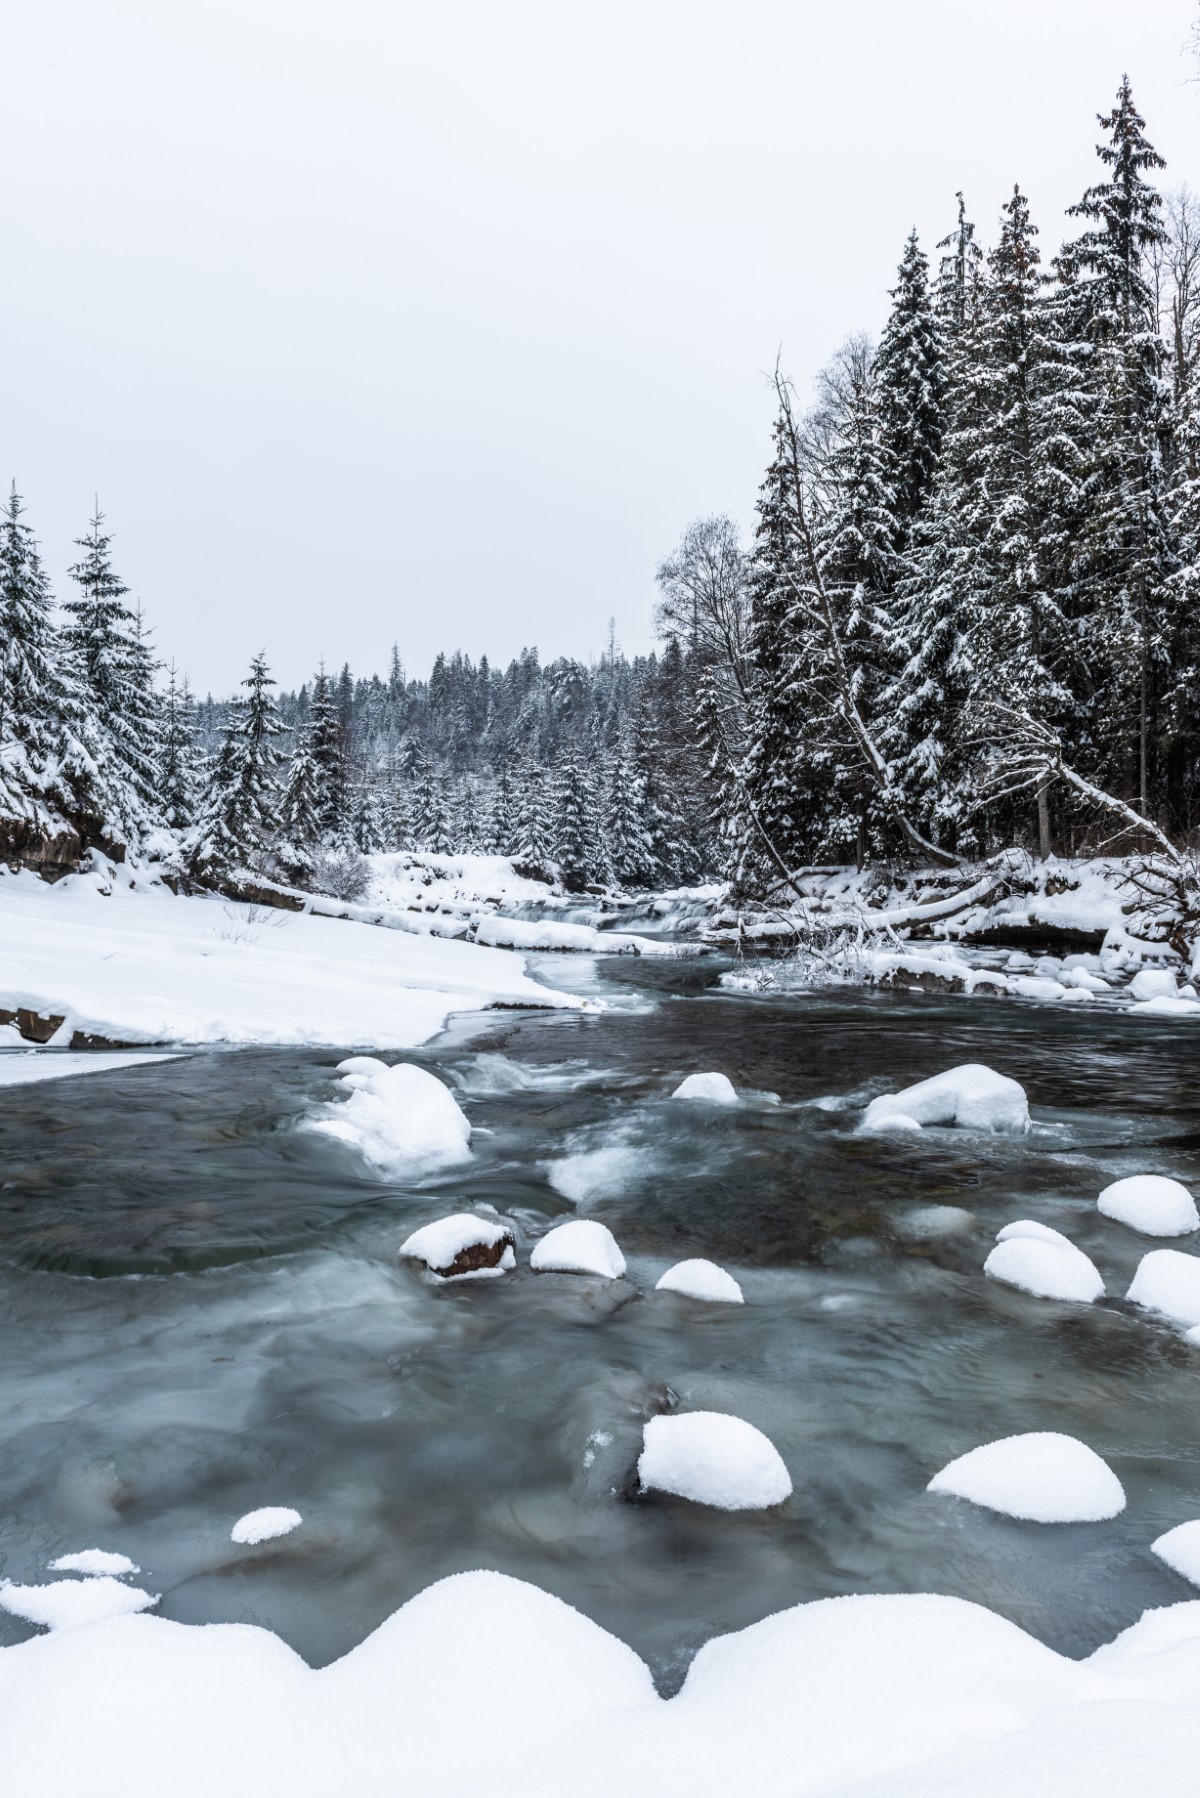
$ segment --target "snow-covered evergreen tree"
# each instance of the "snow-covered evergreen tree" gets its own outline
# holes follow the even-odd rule
[[[258,864],[278,832],[278,772],[281,758],[276,739],[285,731],[269,689],[275,685],[262,652],[252,660],[249,676],[241,684],[248,690],[232,711],[197,819],[186,843],[186,858],[190,871],[202,880],[218,880],[238,867]]]
[[[561,868],[566,886],[577,889],[604,879],[606,874],[596,790],[590,771],[581,758],[571,754],[558,771],[552,792],[553,822],[552,856]]]
[[[186,676],[181,679],[173,662],[169,666],[167,686],[160,701],[161,757],[158,782],[159,798],[163,820],[169,828],[183,831],[194,821],[201,785],[196,733],[195,704]]]
[[[929,290],[928,264],[914,230],[906,243],[892,295],[893,305],[879,345],[875,367],[880,439],[892,505],[902,535],[897,547],[906,548],[915,526],[930,501],[939,464],[945,420],[944,349]]]

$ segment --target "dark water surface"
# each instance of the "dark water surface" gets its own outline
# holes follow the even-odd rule
[[[1193,1595],[1148,1552],[1156,1534],[1200,1513],[1200,1351],[1114,1297],[1090,1310],[1031,1299],[983,1279],[980,1267],[1000,1225],[1030,1215],[1068,1232],[1121,1295],[1148,1241],[1095,1213],[1099,1188],[1127,1171],[1169,1172],[1200,1190],[1200,1038],[1183,1025],[1017,1003],[845,993],[762,1000],[710,992],[703,967],[590,961],[552,969],[614,1001],[604,1015],[530,1014],[466,1020],[416,1059],[453,1083],[477,1133],[471,1167],[408,1188],[372,1178],[346,1145],[296,1128],[315,1107],[338,1099],[334,1051],[235,1050],[0,1091],[0,1574],[36,1581],[54,1555],[93,1545],[128,1552],[172,1619],[268,1624],[315,1664],[335,1658],[432,1579],[467,1568],[497,1567],[555,1592],[634,1645],[671,1690],[700,1642],[800,1600],[847,1592],[936,1590],[982,1601],[1061,1650],[1084,1653],[1151,1606]],[[1125,1483],[1129,1509],[1112,1523],[1039,1528],[923,1492],[936,1469],[975,1444],[1032,1428],[1063,1430],[1094,1446]],[[735,1412],[768,1432],[793,1474],[795,1496],[776,1513],[732,1516],[632,1494],[632,1475],[646,1418],[673,1405]],[[982,1061],[1026,1085],[1037,1128],[1020,1141],[942,1130],[882,1138],[854,1133],[866,1099],[964,1061]],[[519,1270],[501,1279],[438,1288],[396,1260],[398,1243],[422,1221],[489,1204],[516,1224]],[[574,1210],[606,1221],[626,1251],[630,1280],[618,1283],[528,1273],[530,1243]],[[651,1290],[667,1264],[697,1254],[719,1261],[743,1283],[745,1307],[708,1306]],[[729,1110],[668,1100],[683,1074],[714,1067],[763,1097]],[[229,1543],[233,1520],[264,1504],[296,1505],[304,1529],[254,1550]],[[0,1615],[0,1642],[34,1632]]]

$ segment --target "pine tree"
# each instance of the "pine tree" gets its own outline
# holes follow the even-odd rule
[[[201,879],[218,879],[239,866],[258,863],[270,844],[277,829],[278,773],[280,755],[275,742],[284,729],[268,689],[276,684],[269,674],[264,652],[252,660],[250,674],[241,684],[249,691],[233,705],[200,812],[186,845],[188,868]]]
[[[186,830],[194,820],[200,787],[199,758],[196,741],[195,703],[186,677],[180,680],[173,661],[168,669],[168,682],[161,704],[161,759],[158,784],[163,821],[172,830]]]
[[[309,706],[309,747],[318,771],[317,802],[321,833],[332,836],[339,831],[345,816],[348,773],[342,720],[335,694],[322,664],[314,681]]]
[[[1099,679],[1092,726],[1093,740],[1102,751],[1098,773],[1134,796],[1144,816],[1160,808],[1156,739],[1168,649],[1173,633],[1171,578],[1175,571],[1164,477],[1168,425],[1163,351],[1147,269],[1147,254],[1165,242],[1160,196],[1144,176],[1164,166],[1163,160],[1149,143],[1126,76],[1113,111],[1099,121],[1110,137],[1096,148],[1110,178],[1091,187],[1071,212],[1089,223],[1067,254],[1074,269],[1086,343],[1091,353],[1090,379],[1092,454],[1086,528],[1076,564],[1084,655]]]
[[[648,887],[652,884],[655,872],[645,814],[645,795],[638,776],[631,746],[624,738],[619,738],[608,763],[605,782],[603,832],[604,852],[611,877],[622,888]]]
[[[280,827],[276,855],[289,879],[302,883],[311,879],[315,869],[315,853],[322,835],[321,802],[321,774],[312,749],[310,725],[299,736],[290,762],[280,807]]]
[[[517,792],[517,826],[514,859],[541,867],[552,858],[554,843],[554,825],[549,787],[544,771],[531,757],[523,757],[516,771],[515,784]]]
[[[69,621],[63,635],[74,674],[99,725],[97,740],[101,780],[109,795],[109,821],[117,837],[135,837],[154,821],[158,808],[157,780],[161,753],[160,729],[152,678],[157,665],[134,613],[123,602],[128,589],[113,570],[110,549],[112,537],[102,530],[103,517],[97,506],[85,537],[76,541],[85,554],[69,571],[81,590],[81,597],[64,605]]]
[[[487,841],[491,852],[507,857],[514,853],[519,834],[519,795],[511,767],[506,763],[501,766],[493,786],[487,832]]]
[[[558,770],[552,791],[553,823],[552,855],[561,867],[565,885],[574,890],[603,879],[606,872],[598,826],[596,793],[590,771],[576,753],[571,753]]]
[[[880,426],[880,440],[895,512],[901,534],[897,548],[905,549],[930,499],[936,477],[944,432],[945,382],[943,343],[930,298],[927,260],[913,231],[906,243],[892,295],[892,308],[880,343],[875,366]]]

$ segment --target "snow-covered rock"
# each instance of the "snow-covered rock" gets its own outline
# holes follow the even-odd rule
[[[1133,1004],[1128,1008],[1129,1015],[1143,1017],[1169,1017],[1191,1020],[1200,1020],[1200,1005],[1195,998],[1180,996],[1173,997],[1164,995]]]
[[[514,1240],[511,1228],[495,1220],[475,1214],[454,1214],[429,1223],[411,1234],[399,1248],[400,1258],[418,1261],[445,1279],[484,1274],[498,1274],[509,1270],[515,1265]]]
[[[611,1232],[602,1224],[593,1220],[575,1219],[553,1228],[535,1244],[530,1259],[530,1267],[537,1272],[563,1272],[594,1275],[608,1279],[619,1279],[626,1271],[625,1259]]]
[[[792,1492],[792,1481],[777,1449],[761,1431],[743,1420],[727,1414],[704,1411],[655,1416],[644,1426],[642,1451],[638,1463],[638,1475],[643,1490],[656,1490],[723,1510],[765,1509],[783,1502]]]
[[[137,1574],[141,1569],[131,1560],[122,1554],[96,1549],[89,1549],[61,1556],[50,1563],[50,1572],[76,1572],[92,1576],[110,1575],[119,1576]]]
[[[1133,999],[1143,1001],[1164,998],[1175,998],[1178,994],[1178,984],[1175,976],[1170,970],[1145,968],[1135,974],[1129,985],[1129,992]]]
[[[243,1545],[253,1545],[289,1534],[301,1525],[302,1517],[298,1511],[289,1507],[262,1507],[244,1515],[236,1521],[230,1533],[230,1539],[235,1543]]]
[[[365,1055],[354,1055],[343,1060],[337,1064],[335,1071],[341,1075],[364,1075],[371,1076],[386,1070],[389,1065],[379,1058]]]
[[[1091,1304],[1104,1295],[1104,1283],[1092,1261],[1064,1236],[1030,1220],[1020,1220],[1014,1225],[1005,1226],[983,1266],[987,1276],[1038,1297]]]
[[[1072,1437],[1053,1432],[1031,1432],[984,1444],[951,1462],[930,1481],[927,1490],[962,1497],[980,1506],[1023,1520],[1052,1523],[1108,1520],[1125,1509],[1125,1494],[1116,1476],[1093,1450]]]
[[[1078,997],[1078,989],[1069,989],[1056,979],[1027,975],[1013,978],[1010,984],[1010,989],[1015,996],[1041,1001],[1060,1000],[1069,996]]]
[[[0,1581],[0,1608],[31,1623],[54,1630],[80,1627],[105,1619],[143,1611],[157,1604],[160,1597],[108,1576],[79,1579],[66,1578],[43,1584],[20,1585],[8,1580]]]
[[[720,1072],[703,1072],[687,1076],[670,1096],[677,1099],[692,1100],[724,1105],[738,1104],[738,1094],[729,1078]]]
[[[980,1064],[965,1064],[892,1094],[881,1095],[868,1105],[862,1124],[869,1129],[953,1124],[965,1128],[1007,1133],[1021,1133],[1030,1129],[1027,1096],[1019,1083]]]
[[[308,1121],[307,1128],[351,1143],[376,1170],[383,1174],[416,1176],[437,1167],[455,1165],[470,1159],[470,1124],[450,1089],[431,1073],[410,1063],[402,1063],[373,1072],[353,1071],[344,1078],[355,1083],[348,1099],[332,1114]]]
[[[1152,1552],[1175,1571],[1195,1585],[1200,1586],[1200,1520],[1191,1520],[1176,1526],[1159,1537],[1151,1545]]]
[[[728,1272],[709,1260],[697,1258],[678,1263],[667,1270],[656,1283],[656,1290],[676,1292],[692,1298],[714,1302],[744,1303],[743,1294],[740,1285]]]
[[[1164,1249],[1152,1251],[1142,1257],[1126,1295],[1130,1302],[1160,1314],[1188,1329],[1200,1325],[1200,1258],[1175,1250]]]
[[[1200,1228],[1200,1216],[1191,1193],[1179,1181],[1159,1175],[1137,1175],[1121,1179],[1107,1186],[1097,1198],[1098,1209],[1104,1215],[1146,1235],[1161,1237],[1182,1236]]]

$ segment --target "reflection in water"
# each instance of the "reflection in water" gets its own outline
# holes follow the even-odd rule
[[[438,1575],[493,1566],[552,1590],[632,1643],[671,1690],[700,1642],[798,1600],[851,1591],[935,1590],[979,1599],[1058,1647],[1078,1654],[1186,1588],[1147,1553],[1155,1534],[1200,1512],[1199,1352],[1114,1299],[1089,1310],[1036,1301],[983,1280],[980,1266],[1000,1224],[1033,1215],[1071,1235],[1121,1295],[1147,1242],[1095,1213],[1095,1194],[1120,1172],[1165,1171],[1200,1186],[1200,1124],[1191,1041],[1183,1027],[1008,1004],[841,993],[758,1001],[706,991],[707,966],[573,962],[568,977],[618,997],[612,1013],[466,1020],[419,1060],[452,1081],[477,1130],[472,1164],[414,1187],[380,1184],[339,1143],[294,1129],[302,1115],[334,1096],[332,1051],[235,1051],[0,1094],[0,1558],[7,1577],[37,1580],[53,1555],[92,1545],[124,1550],[147,1572],[169,1618],[266,1622],[315,1662],[329,1661]],[[923,1493],[933,1471],[977,1442],[1033,1428],[1081,1436],[1126,1484],[1129,1509],[1110,1524],[1039,1529]],[[733,1516],[636,1495],[631,1477],[645,1419],[674,1405],[732,1411],[766,1430],[787,1461],[796,1493],[777,1514]],[[1020,1141],[933,1130],[903,1138],[856,1135],[857,1110],[871,1095],[972,1059],[1025,1083],[1038,1127]],[[420,1221],[481,1203],[514,1220],[521,1266],[503,1279],[439,1288],[396,1260],[397,1245]],[[630,1262],[628,1282],[529,1273],[530,1243],[573,1205],[610,1225]],[[718,1260],[743,1284],[745,1307],[708,1306],[651,1288],[667,1264],[692,1255]],[[667,1098],[684,1073],[712,1067],[781,1102],[710,1108]],[[232,1521],[262,1504],[296,1505],[304,1528],[253,1550],[229,1543]],[[5,1616],[0,1641],[32,1633]]]

